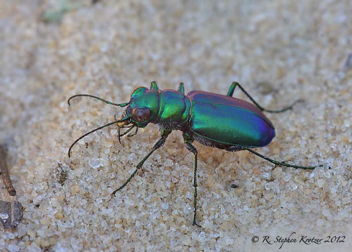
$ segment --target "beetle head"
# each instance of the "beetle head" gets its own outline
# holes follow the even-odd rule
[[[157,90],[149,89],[145,87],[139,87],[132,92],[130,101],[127,103],[129,104],[124,113],[121,119],[128,118],[124,124],[132,124],[140,128],[146,127],[148,123],[156,121],[158,115],[159,109],[159,93]],[[122,124],[118,125],[122,127]]]
[[[85,94],[79,94],[72,96],[68,99],[68,103],[70,106],[70,102],[73,98],[80,97],[88,97],[92,98],[97,99],[111,105],[121,107],[127,107],[120,120],[117,120],[97,128],[83,135],[74,141],[74,142],[70,147],[68,151],[69,158],[71,151],[72,147],[80,140],[86,136],[96,131],[112,125],[117,123],[118,129],[118,139],[121,144],[120,138],[125,135],[130,137],[136,135],[138,131],[138,128],[142,128],[146,127],[148,123],[156,121],[158,116],[159,110],[159,92],[156,85],[151,84],[153,88],[149,89],[142,87],[137,88],[132,92],[130,100],[128,103],[115,103],[108,101],[96,96]],[[129,134],[129,133],[133,128],[137,128],[136,129],[135,133]],[[121,128],[127,129],[121,135]]]

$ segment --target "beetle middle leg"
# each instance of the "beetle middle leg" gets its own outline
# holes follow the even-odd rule
[[[152,81],[150,86],[150,90],[159,90],[157,83],[154,81]]]
[[[233,94],[235,90],[236,87],[238,86],[245,95],[262,111],[265,111],[271,113],[279,113],[284,112],[293,108],[293,107],[296,103],[303,102],[303,100],[299,99],[297,100],[289,106],[284,108],[280,110],[269,110],[264,108],[255,101],[245,90],[238,82],[233,82],[228,91],[227,96],[233,96]]]
[[[141,169],[144,163],[151,155],[156,150],[164,145],[167,137],[168,137],[172,130],[163,130],[161,133],[161,137],[154,145],[152,149],[137,165],[135,170],[126,181],[124,184],[114,191],[113,192],[111,195],[115,195],[116,193],[117,192],[124,188],[131,180],[135,175],[139,169]]]
[[[182,81],[179,85],[178,91],[182,93],[183,95],[184,93],[184,84]]]
[[[201,226],[196,223],[197,201],[197,186],[198,188],[197,181],[197,158],[198,152],[196,148],[192,145],[193,139],[189,134],[185,133],[183,133],[184,142],[187,149],[194,154],[195,158],[194,169],[194,184],[193,182],[194,190],[194,212],[193,225],[197,225],[199,227]]]

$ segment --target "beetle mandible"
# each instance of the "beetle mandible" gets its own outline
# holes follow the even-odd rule
[[[69,106],[72,98],[84,96],[97,99],[111,105],[127,108],[120,119],[95,129],[81,136],[69,148],[68,154],[70,157],[72,147],[82,138],[96,131],[114,124],[118,125],[118,139],[125,135],[132,136],[138,133],[138,128],[145,128],[150,122],[159,125],[161,137],[154,145],[151,150],[137,165],[135,170],[125,182],[111,194],[114,195],[128,184],[152,153],[163,146],[170,133],[174,130],[182,130],[185,147],[194,155],[194,179],[193,183],[194,189],[194,208],[193,225],[198,225],[196,221],[197,205],[197,150],[192,143],[195,140],[204,145],[233,152],[237,151],[246,150],[276,165],[304,169],[313,169],[319,166],[300,166],[274,160],[260,154],[252,149],[268,145],[275,136],[275,130],[273,124],[262,112],[279,113],[291,109],[299,100],[287,107],[280,110],[268,110],[259,105],[245,90],[239,83],[233,82],[228,91],[227,95],[216,94],[202,91],[192,91],[185,95],[183,82],[179,84],[178,90],[159,90],[157,83],[152,81],[149,89],[145,87],[138,87],[133,91],[129,102],[117,104],[92,95],[84,94],[77,94],[68,99]],[[237,86],[254,104],[232,97]],[[128,128],[121,135],[120,128]],[[133,128],[137,128],[133,134],[129,133]]]

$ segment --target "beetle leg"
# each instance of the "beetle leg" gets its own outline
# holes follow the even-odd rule
[[[178,91],[182,93],[183,95],[184,93],[184,84],[182,81],[179,85]]]
[[[150,90],[159,90],[159,89],[156,82],[154,81],[152,81],[150,86]]]
[[[124,184],[114,191],[111,195],[115,195],[116,193],[117,192],[124,188],[131,180],[135,175],[140,168],[141,170],[141,168],[146,160],[150,157],[152,153],[165,144],[166,139],[171,132],[171,130],[163,130],[161,136],[161,137],[154,145],[152,149],[137,165],[135,170],[126,181]]]
[[[238,82],[233,82],[228,91],[227,96],[233,96],[233,94],[235,90],[236,87],[238,86],[245,95],[262,111],[265,111],[271,113],[279,113],[284,112],[293,108],[294,105],[299,102],[303,102],[303,100],[299,99],[297,100],[292,104],[291,105],[280,110],[268,110],[259,105],[244,89]]]
[[[259,153],[252,150],[253,149],[243,147],[243,149],[244,149],[266,160],[276,165],[288,167],[290,167],[298,169],[315,169],[317,167],[322,167],[322,165],[314,166],[309,167],[303,166],[292,165],[284,162],[280,162],[269,158],[264,156]]]
[[[183,135],[186,148],[191,152],[193,153],[195,157],[194,170],[194,184],[193,182],[194,190],[194,212],[193,225],[198,225],[196,226],[200,227],[196,222],[197,203],[197,186],[198,188],[197,179],[197,156],[198,152],[196,148],[192,145],[193,139],[186,133],[183,134]]]

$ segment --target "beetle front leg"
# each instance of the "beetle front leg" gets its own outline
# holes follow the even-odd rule
[[[259,105],[244,89],[238,82],[233,82],[228,91],[227,96],[233,96],[233,94],[235,90],[236,87],[238,86],[245,95],[262,111],[265,111],[271,113],[279,113],[284,112],[288,110],[292,109],[292,108],[296,103],[304,101],[300,99],[295,101],[294,103],[289,106],[284,108],[280,110],[268,110]]]
[[[197,179],[197,156],[198,152],[196,148],[191,144],[193,141],[193,139],[186,133],[183,134],[183,135],[186,148],[191,152],[193,153],[195,157],[194,170],[194,184],[193,182],[194,190],[194,212],[193,225],[197,225],[199,227],[201,226],[196,223],[197,201],[197,186],[198,188]]]
[[[114,195],[115,197],[116,192],[117,192],[124,188],[131,180],[135,175],[140,168],[141,170],[141,168],[146,160],[150,157],[152,153],[165,144],[166,139],[171,132],[171,130],[163,130],[161,134],[161,138],[155,143],[152,149],[137,165],[135,170],[126,181],[124,184],[114,191],[111,195]]]

